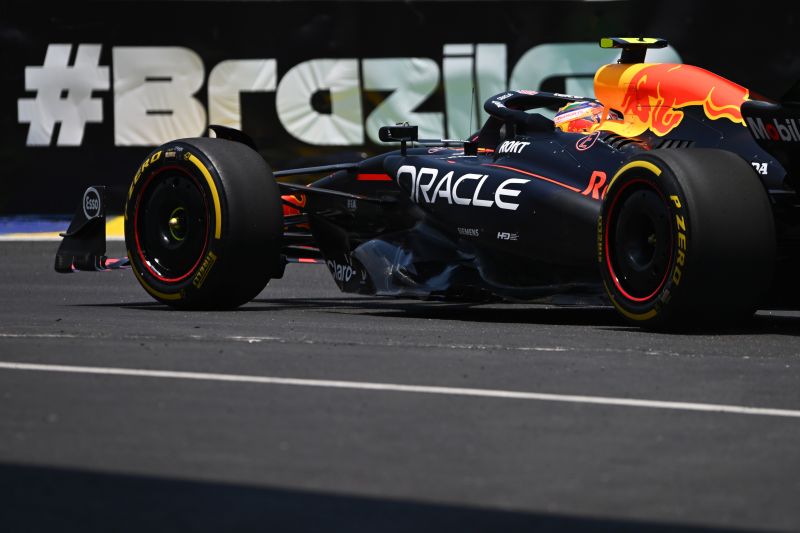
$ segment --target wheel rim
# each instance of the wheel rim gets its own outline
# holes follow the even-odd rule
[[[179,167],[165,167],[149,177],[140,190],[134,218],[134,229],[137,251],[143,265],[151,274],[162,282],[175,283],[182,281],[191,275],[197,267],[205,253],[208,242],[209,220],[208,205],[199,181]]]
[[[635,302],[645,302],[657,296],[665,284],[671,267],[672,259],[673,239],[670,215],[667,203],[662,193],[647,180],[632,180],[622,186],[615,195],[608,213],[605,238],[606,262],[610,276],[618,291],[626,298]]]

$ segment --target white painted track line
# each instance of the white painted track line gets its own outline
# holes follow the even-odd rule
[[[346,381],[289,378],[261,376],[118,368],[19,363],[13,362],[0,362],[0,369],[12,370],[155,378],[247,383],[307,387],[443,395],[583,404],[684,411],[795,418],[800,418],[800,410],[794,410],[715,404],[621,398],[484,389]]]

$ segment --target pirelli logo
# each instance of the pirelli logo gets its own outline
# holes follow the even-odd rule
[[[203,261],[198,271],[195,275],[192,281],[193,286],[199,289],[201,288],[214,264],[215,264],[217,257],[213,252],[209,252]]]

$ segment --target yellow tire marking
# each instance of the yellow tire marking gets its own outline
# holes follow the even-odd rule
[[[611,180],[608,186],[606,186],[603,198],[611,188],[616,179],[625,172],[633,168],[644,168],[650,171],[656,176],[660,176],[662,171],[655,165],[646,161],[634,161],[625,165],[618,170]]]
[[[606,189],[606,193],[611,187],[618,177],[627,171],[633,168],[643,168],[648,170],[658,177],[662,171],[655,165],[646,161],[633,161],[620,168],[614,176]],[[638,314],[630,312],[623,308],[619,305],[606,284],[604,282],[604,287],[613,305],[618,311],[631,320],[642,321],[648,320],[656,316],[657,312],[652,309],[645,313]]]
[[[643,321],[648,320],[656,316],[657,312],[652,309],[645,313],[638,314],[632,313],[621,307],[613,296],[606,283],[604,282],[603,284],[606,292],[615,308],[621,313],[628,318],[632,320],[639,321]]]
[[[197,157],[190,153],[187,158],[191,162],[201,171],[208,185],[212,195],[215,211],[215,224],[214,235],[215,239],[221,239],[221,206],[218,192],[211,175],[208,170]]]
[[[156,290],[150,287],[143,279],[133,264],[131,269],[136,277],[140,283],[152,296],[165,300],[180,300],[182,297],[180,293],[171,294],[167,294]],[[128,257],[132,257],[132,255],[128,249]]]
[[[656,311],[652,309],[646,313],[638,314],[631,313],[624,309],[612,298],[612,302],[616,309],[628,318],[633,320],[640,321],[645,321],[651,319],[657,315]]]

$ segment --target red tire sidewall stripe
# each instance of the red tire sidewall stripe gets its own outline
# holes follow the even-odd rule
[[[627,292],[620,283],[612,264],[609,248],[609,238],[610,228],[612,224],[614,209],[623,192],[632,185],[639,183],[644,184],[657,193],[668,207],[664,194],[649,181],[641,178],[636,178],[624,184],[620,190],[615,193],[613,200],[609,208],[606,218],[608,222],[604,226],[604,236],[605,258],[606,264],[611,280],[621,295],[628,300],[637,304],[646,302],[658,295],[665,285],[668,279],[672,264],[673,256],[673,236],[670,225],[670,247],[669,245],[670,256],[662,279],[657,288],[650,294],[644,297],[635,297]],[[667,209],[669,213],[669,207]]]
[[[159,169],[152,173],[146,180],[142,186],[137,196],[136,204],[134,214],[134,223],[133,228],[136,250],[142,264],[152,276],[162,282],[172,284],[181,282],[190,276],[197,268],[206,253],[208,248],[209,232],[209,220],[208,205],[204,191],[198,179],[193,175],[180,166],[174,165],[170,165]],[[203,194],[205,227],[204,232],[205,238],[202,250],[192,267],[184,274],[175,278],[169,278],[162,276],[155,271],[145,257],[140,243],[138,222],[142,196],[151,182],[157,175],[168,170],[176,170],[191,178],[194,183]]]

